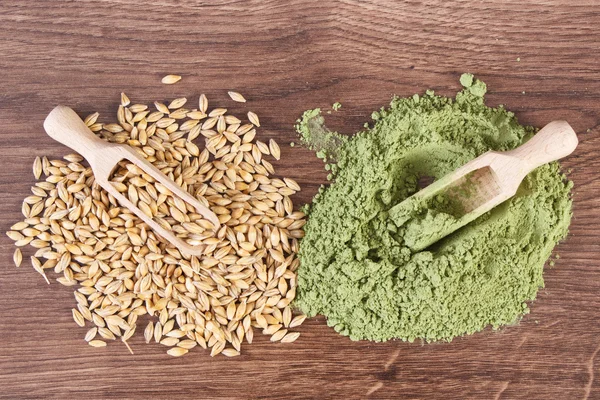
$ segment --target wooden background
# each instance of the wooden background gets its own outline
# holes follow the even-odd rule
[[[140,334],[131,341],[135,356],[117,342],[104,349],[93,349],[82,340],[85,330],[72,323],[70,308],[75,304],[71,290],[54,283],[49,286],[27,265],[17,270],[12,263],[12,241],[0,238],[0,398],[87,398],[183,398],[217,399],[242,398],[546,399],[600,399],[600,185],[600,129],[600,6],[596,0],[478,1],[221,1],[113,0],[47,1],[1,0],[0,7],[0,132],[2,140],[0,163],[0,231],[5,231],[20,218],[20,206],[32,183],[31,163],[36,155],[62,156],[66,150],[45,135],[41,122],[54,105],[67,104],[83,114],[98,110],[105,116],[115,111],[121,90],[140,103],[205,93],[216,103],[230,105],[225,90],[236,89],[248,97],[247,107],[261,116],[263,138],[275,137],[282,145],[282,161],[276,164],[280,174],[296,179],[304,189],[295,202],[308,202],[326,177],[321,164],[309,151],[285,145],[295,139],[292,123],[305,109],[341,101],[344,107],[328,124],[350,134],[360,128],[373,110],[388,103],[393,93],[405,96],[431,88],[448,96],[456,93],[461,72],[473,72],[489,85],[489,104],[505,104],[524,123],[540,126],[554,119],[567,119],[580,135],[580,148],[564,162],[575,183],[575,214],[569,239],[559,246],[560,261],[545,273],[546,285],[521,324],[496,332],[488,331],[443,344],[352,342],[328,329],[323,318],[310,319],[301,327],[302,337],[293,345],[272,344],[261,336],[236,359],[212,358],[199,348],[182,358],[170,358],[161,345],[145,345]],[[184,80],[173,86],[160,85],[160,78],[167,73],[181,74]]]

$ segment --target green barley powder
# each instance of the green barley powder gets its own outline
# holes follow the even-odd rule
[[[483,103],[487,85],[465,73],[460,80],[464,88],[454,99],[434,95],[432,91],[406,98],[394,98],[389,107],[373,113],[373,126],[350,137],[327,131],[318,109],[305,112],[297,127],[303,142],[327,162],[326,168],[332,172],[333,183],[318,194],[307,210],[309,218],[300,248],[299,286],[295,305],[309,315],[323,314],[336,331],[355,340],[364,339],[380,341],[395,338],[411,341],[420,337],[428,341],[445,340],[479,331],[490,325],[494,328],[517,322],[529,310],[526,302],[534,299],[539,288],[543,286],[543,268],[557,242],[566,236],[571,217],[570,182],[560,173],[558,164],[554,163],[538,168],[525,179],[515,197],[425,250],[414,253],[404,242],[405,227],[398,228],[388,215],[388,210],[418,190],[420,177],[439,178],[488,150],[508,150],[519,146],[536,132],[533,128],[520,126],[513,114],[502,107],[490,108]]]

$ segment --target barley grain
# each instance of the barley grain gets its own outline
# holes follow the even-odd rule
[[[130,104],[130,100],[127,95],[123,92],[121,94],[121,106],[125,107],[129,105]]]
[[[222,350],[222,354],[228,357],[235,357],[240,355],[240,353],[238,350],[230,348],[229,348]]]
[[[94,113],[89,115],[84,119],[84,123],[89,127],[93,126],[96,122],[99,116],[99,113],[97,112]]]
[[[291,343],[295,341],[299,338],[300,334],[299,332],[289,332],[291,333],[287,333],[281,340],[282,343]]]
[[[173,109],[177,109],[181,107],[187,102],[187,98],[183,97],[184,98],[178,98],[173,100],[167,107],[172,110]]]
[[[35,178],[38,179],[39,179],[43,171],[42,166],[42,162],[40,157],[39,156],[35,158],[33,165],[33,173]]]
[[[161,81],[164,84],[172,84],[176,83],[181,80],[181,76],[177,75],[167,75],[163,77]]]
[[[31,259],[32,265],[35,270],[41,275],[43,276],[47,283],[47,284],[51,284],[50,283],[42,267],[42,265],[38,258],[32,256]]]
[[[178,347],[173,347],[167,351],[167,355],[168,354],[174,357],[178,357],[184,355],[188,353],[188,350],[184,348]]]
[[[292,179],[288,178],[284,178],[284,181],[287,186],[288,187],[296,192],[301,190],[301,189],[297,182]]]
[[[248,120],[254,125],[257,127],[260,127],[260,122],[258,117],[255,113],[250,111],[250,112],[247,113]]]
[[[159,343],[161,339],[162,335],[162,327],[161,323],[156,323],[155,327],[154,328],[154,339],[156,343]]]
[[[244,103],[246,102],[246,100],[240,93],[233,91],[229,91],[228,94],[233,101]]]
[[[86,334],[84,338],[85,341],[88,342],[92,341],[96,336],[98,331],[98,328],[96,327],[92,327],[94,328],[89,329]]]
[[[80,327],[84,327],[85,325],[85,321],[82,315],[78,310],[74,309],[72,309],[72,315],[74,320]]]
[[[280,158],[280,150],[279,146],[275,141],[274,139],[270,139],[269,142],[269,149],[272,156],[277,160],[281,159]]]
[[[177,345],[182,348],[189,350],[197,346],[198,344],[195,340],[187,339],[183,340],[181,340]]]
[[[280,329],[271,336],[270,341],[276,342],[274,341],[280,341],[287,333],[288,332],[287,329]]]
[[[98,328],[98,333],[105,339],[111,340],[115,340],[116,338],[113,332],[109,329],[101,325],[95,322],[99,327]]]
[[[289,327],[292,319],[292,312],[290,307],[288,306],[289,307],[285,307],[283,313],[282,320],[285,327]],[[284,282],[285,282],[285,279],[281,278]]]
[[[217,341],[212,347],[211,351],[210,356],[213,357],[217,355],[223,351],[225,346],[225,342],[223,341]]]
[[[290,323],[289,327],[292,328],[299,326],[303,323],[307,316],[303,314],[302,314],[295,317],[294,317]]]
[[[16,267],[20,267],[20,266],[22,262],[22,253],[20,249],[18,248],[16,248],[13,255],[13,260]]]
[[[151,322],[150,320],[147,326],[144,331],[144,336],[146,343],[149,343],[150,341],[153,337],[154,333],[154,328],[152,320]]]
[[[201,94],[199,98],[199,110],[203,113],[205,114],[207,112],[208,106],[208,102],[207,98],[205,94]]]

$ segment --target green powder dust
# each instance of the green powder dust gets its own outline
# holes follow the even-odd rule
[[[333,183],[320,191],[306,209],[309,217],[300,247],[299,285],[295,305],[310,316],[322,313],[335,330],[354,339],[385,340],[396,338],[411,341],[419,337],[429,341],[444,340],[479,331],[490,325],[495,328],[518,321],[529,310],[526,302],[534,299],[539,288],[543,286],[543,267],[557,242],[566,236],[571,217],[570,183],[561,173],[557,162],[542,166],[528,175],[514,197],[423,251],[414,252],[405,244],[406,229],[414,229],[407,235],[418,235],[418,224],[405,223],[399,227],[388,215],[389,210],[416,192],[422,177],[438,179],[488,150],[506,151],[517,147],[536,133],[533,128],[519,125],[513,114],[502,107],[490,108],[483,103],[487,85],[465,73],[460,80],[464,88],[454,99],[434,95],[432,91],[406,98],[394,98],[389,107],[373,113],[374,125],[350,137],[326,130],[320,110],[307,111],[297,125],[302,143],[317,152],[332,173]]]

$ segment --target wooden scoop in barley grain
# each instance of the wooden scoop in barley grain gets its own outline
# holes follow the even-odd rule
[[[113,186],[109,181],[115,168],[120,161],[126,160],[132,163],[170,190],[173,194],[194,207],[198,213],[211,222],[217,230],[220,224],[216,215],[165,175],[130,147],[126,145],[111,143],[101,139],[94,134],[71,108],[63,106],[56,106],[44,120],[44,128],[49,136],[79,153],[87,160],[92,169],[96,182],[122,205],[127,208],[151,227],[154,231],[174,245],[184,253],[192,255],[202,255],[202,248],[191,245],[179,238],[170,230],[164,228],[143,212]]]
[[[399,227],[405,226],[405,244],[415,252],[422,250],[474,220],[478,217],[515,195],[523,179],[534,169],[544,164],[566,157],[574,151],[579,143],[575,132],[566,121],[555,121],[548,124],[523,145],[513,150],[504,152],[489,151],[454,171],[446,175],[389,210],[389,218]]]

